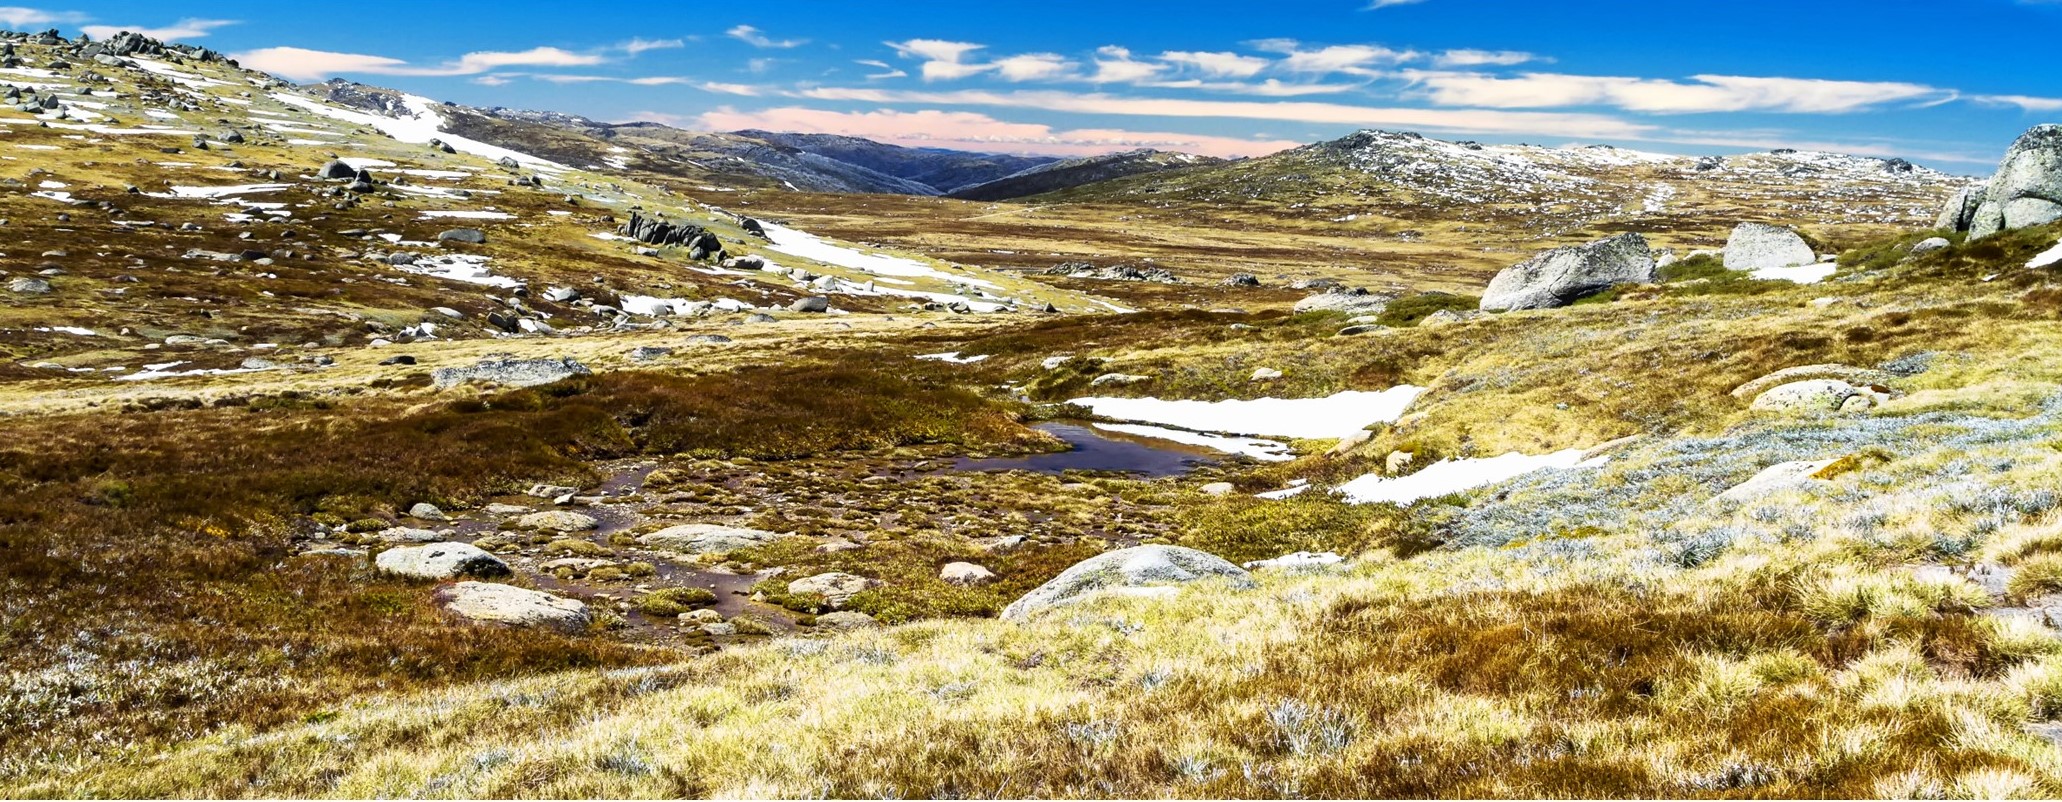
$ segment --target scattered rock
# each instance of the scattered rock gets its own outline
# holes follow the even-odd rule
[[[431,530],[411,527],[392,527],[381,530],[378,534],[380,541],[388,543],[428,543],[435,542],[445,539],[445,533]]]
[[[1979,207],[1983,201],[1988,189],[1989,181],[1985,180],[1972,183],[1959,189],[1943,207],[1934,224],[1934,228],[1952,231],[1966,231],[1970,230]]]
[[[848,573],[836,572],[826,572],[790,582],[787,586],[788,593],[797,595],[812,594],[824,597],[828,605],[834,609],[843,607],[854,596],[876,585],[876,581]]]
[[[1323,311],[1334,311],[1350,314],[1379,315],[1394,298],[1388,295],[1373,293],[1363,288],[1345,289],[1332,288],[1300,300],[1292,309],[1296,313]]]
[[[661,359],[674,353],[672,348],[653,346],[642,346],[632,350],[629,355],[632,360],[640,362],[647,362]]]
[[[1794,267],[1816,263],[1819,257],[1801,235],[1788,228],[1760,223],[1742,223],[1734,228],[1723,251],[1722,262],[1727,270],[1748,271]]]
[[[381,552],[374,561],[380,570],[395,574],[424,579],[448,579],[464,576],[487,578],[510,575],[512,571],[505,562],[476,546],[467,543],[448,542],[425,545],[398,547]]]
[[[1759,393],[1751,404],[1752,410],[1770,412],[1853,412],[1865,410],[1889,398],[1888,393],[1879,393],[1868,388],[1858,387],[1837,379],[1813,379],[1782,384]]]
[[[1825,480],[1851,470],[1858,465],[1858,460],[1851,455],[1827,460],[1782,462],[1765,468],[1746,481],[1727,490],[1714,497],[1714,501],[1746,502],[1778,491],[1807,486],[1816,481]]]
[[[1214,555],[1188,548],[1159,545],[1148,545],[1117,550],[1084,560],[1011,604],[1000,614],[1004,620],[1022,620],[1041,610],[1070,603],[1100,592],[1135,592],[1156,586],[1181,584],[1211,577],[1223,577],[1236,588],[1252,588],[1254,584],[1248,572]]]
[[[1220,497],[1229,495],[1236,491],[1235,484],[1228,482],[1215,482],[1203,485],[1198,490],[1207,495]]]
[[[637,539],[640,544],[650,548],[689,554],[723,553],[766,545],[787,535],[756,529],[709,524],[686,524],[671,527],[644,535]]]
[[[1084,279],[1118,281],[1133,281],[1172,284],[1182,283],[1181,279],[1165,269],[1154,267],[1140,268],[1124,264],[1100,267],[1084,262],[1065,262],[1045,270],[1045,275]]]
[[[1839,364],[1828,363],[1793,367],[1779,370],[1744,383],[1732,390],[1730,394],[1735,398],[1746,399],[1758,396],[1770,388],[1787,383],[1815,379],[1835,379],[1854,385],[1876,387],[1882,392],[1888,392],[1886,385],[1896,376],[1888,371],[1862,368]]]
[[[562,532],[588,531],[598,528],[600,522],[592,516],[581,513],[559,510],[550,510],[524,515],[515,522],[517,527],[528,529],[538,529]]]
[[[796,300],[788,306],[791,311],[809,313],[824,313],[829,311],[829,299],[824,296],[811,296]]]
[[[47,281],[39,278],[21,277],[10,280],[8,287],[11,292],[22,294],[46,294],[52,292],[52,285]]]
[[[418,503],[410,507],[408,513],[409,517],[430,521],[449,521],[448,516],[437,506],[427,503]]]
[[[1627,283],[1647,283],[1656,280],[1655,258],[1647,241],[1638,233],[1627,233],[1583,245],[1556,248],[1501,271],[1489,284],[1479,305],[1483,311],[1503,311],[1560,307],[1615,285]]]
[[[1933,251],[1948,247],[1952,244],[1948,239],[1940,237],[1932,237],[1920,241],[1912,246],[1910,253],[1913,257]]]
[[[585,628],[591,619],[587,606],[579,601],[560,597],[547,593],[500,584],[466,581],[438,590],[437,599],[448,610],[471,621],[527,626],[549,627],[566,631],[577,631]]]
[[[983,584],[993,581],[997,576],[985,567],[977,564],[965,562],[951,562],[942,567],[938,578],[948,583],[967,586]]]
[[[819,627],[837,630],[853,630],[873,628],[879,625],[872,616],[863,613],[852,611],[837,611],[817,616],[815,620]]]
[[[359,171],[350,165],[340,160],[333,160],[322,166],[317,172],[317,177],[326,180],[338,180],[355,179]]]
[[[1284,375],[1281,371],[1269,368],[1263,367],[1254,370],[1250,377],[1249,381],[1257,382],[1264,381],[1272,381],[1282,378]]]
[[[551,383],[577,376],[591,374],[591,370],[574,359],[519,359],[506,358],[486,360],[468,367],[439,368],[432,371],[433,384],[440,390],[470,382],[480,382],[515,387],[527,387]]]
[[[473,244],[482,244],[486,242],[486,235],[482,230],[475,228],[456,228],[440,232],[436,237],[437,241],[468,243]]]
[[[1098,376],[1090,381],[1091,386],[1120,385],[1130,385],[1150,381],[1152,377],[1142,375],[1115,373],[1109,373]]]

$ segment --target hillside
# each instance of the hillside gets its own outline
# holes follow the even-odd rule
[[[738,135],[804,151],[925,185],[932,190],[926,194],[946,194],[1058,161],[1055,157],[971,153],[951,150],[911,148],[889,145],[861,138],[828,134],[785,133],[748,130],[734,132]]]
[[[980,201],[1005,200],[1065,190],[1071,188],[1132,176],[1182,168],[1223,163],[1221,159],[1143,149],[1127,152],[1053,162],[1036,166],[1005,176],[945,193],[950,197]]]
[[[1936,211],[1970,180],[1883,160],[1791,151],[1693,159],[1611,149],[1468,145],[1375,131],[1236,163],[1142,153],[1016,171],[1021,188],[1142,160],[1156,170],[1002,202],[849,190],[988,166],[951,159],[862,166],[864,143],[607,124],[554,112],[471,108],[348,81],[297,87],[205,51],[127,34],[102,40],[1,32],[0,216],[0,612],[0,797],[748,798],[2056,797],[2062,780],[2062,219],[2062,127],[2023,136],[1956,230],[1935,230]],[[1485,303],[1493,277],[1543,287],[1544,308]]]

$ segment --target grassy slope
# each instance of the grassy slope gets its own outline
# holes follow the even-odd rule
[[[1074,322],[958,343],[1003,355],[963,370],[967,380],[1020,376],[1056,342],[1162,373],[1165,394],[1257,394],[1216,379],[1269,360],[1292,365],[1290,394],[1411,379],[1435,388],[1412,416],[1359,451],[1247,472],[1237,481],[1256,488],[1298,476],[1334,481],[1369,469],[1393,446],[1439,457],[1589,445],[1631,433],[1650,434],[1593,475],[1528,477],[1503,489],[1396,510],[1347,507],[1318,495],[1281,505],[1187,496],[1184,528],[1172,538],[1238,557],[1311,546],[1360,550],[1366,557],[1344,575],[1264,576],[1259,591],[1190,588],[1178,603],[1108,599],[1017,625],[986,620],[929,622],[826,639],[785,641],[657,668],[570,672],[366,698],[326,708],[322,720],[260,735],[250,721],[152,759],[61,768],[27,793],[375,795],[1059,795],[2043,795],[2062,789],[2062,758],[2019,726],[2062,713],[2062,642],[2042,627],[1975,614],[2059,588],[2056,476],[2062,426],[2045,400],[2061,392],[2054,283],[2045,273],[2010,268],[2054,240],[2049,229],[1956,248],[1820,286],[1701,295],[1709,284],[1677,285],[1608,303],[1360,338],[1334,338],[1321,320],[1261,319],[1256,342],[1228,345],[1225,318],[1197,313]],[[1934,351],[1933,368],[1894,385],[1908,395],[1859,420],[1752,416],[1727,390],[1774,367],[1833,361],[1867,364]],[[1825,483],[1744,506],[1703,502],[1772,461],[1845,454],[1860,466]],[[1978,560],[2024,567],[2005,600],[1958,579],[1916,578],[1906,565]],[[1258,361],[1226,365],[1233,350]]]

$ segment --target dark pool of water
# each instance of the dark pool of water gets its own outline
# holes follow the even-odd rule
[[[1152,477],[1182,475],[1223,456],[1207,449],[1150,438],[1121,434],[1095,429],[1080,423],[1046,422],[1033,427],[1058,436],[1073,446],[1070,451],[1021,457],[979,459],[961,458],[954,466],[957,470],[972,471],[1022,470],[1055,474],[1070,470],[1128,472]]]

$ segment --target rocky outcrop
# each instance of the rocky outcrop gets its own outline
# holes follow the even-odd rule
[[[1104,592],[1140,592],[1158,586],[1178,585],[1214,577],[1222,578],[1237,588],[1249,588],[1255,585],[1248,572],[1219,557],[1197,550],[1173,546],[1149,545],[1111,551],[1078,563],[1008,606],[1000,616],[1006,620],[1021,620],[1043,610],[1077,601],[1091,595]]]
[[[1729,270],[1748,271],[1786,268],[1812,264],[1818,261],[1817,253],[1802,236],[1788,228],[1760,223],[1741,223],[1734,228],[1722,253],[1723,266]]]
[[[1943,207],[1934,224],[1935,229],[1955,231],[1968,231],[1973,223],[1978,209],[1987,193],[1990,181],[1986,180],[1965,186],[1958,190]]]
[[[1181,279],[1163,268],[1151,267],[1141,268],[1123,264],[1101,267],[1086,262],[1065,262],[1045,270],[1045,275],[1083,279],[1117,281],[1131,281],[1172,284],[1181,283]]]
[[[618,230],[619,234],[649,244],[667,246],[679,246],[701,251],[703,256],[695,258],[710,258],[721,259],[724,249],[722,243],[716,236],[700,226],[687,223],[669,223],[659,219],[645,217],[634,211],[628,220]]]
[[[376,567],[385,572],[421,579],[448,579],[461,576],[486,577],[506,576],[511,573],[509,566],[499,558],[471,544],[451,542],[389,549],[380,553],[375,560]]]
[[[471,382],[488,383],[520,388],[552,383],[576,376],[591,374],[591,370],[572,358],[546,359],[501,359],[489,360],[465,367],[438,368],[432,371],[432,381],[437,388],[444,389]]]
[[[1998,170],[1989,182],[1969,224],[1970,239],[1978,239],[1998,232],[2043,224],[2062,218],[2062,125],[2047,124],[2034,127],[2021,136],[2008,150]]]
[[[1852,469],[1859,463],[1855,457],[1847,456],[1832,459],[1782,462],[1765,468],[1746,481],[1727,490],[1715,497],[1714,501],[1746,502],[1780,491],[1807,487],[1818,481],[1826,480]]]
[[[1756,397],[1770,388],[1789,383],[1815,379],[1834,379],[1854,385],[1880,387],[1896,377],[1888,371],[1828,363],[1792,367],[1779,370],[1741,384],[1730,392],[1733,397],[1744,399]]]
[[[500,584],[466,581],[441,589],[436,595],[439,602],[449,611],[471,621],[514,625],[547,627],[567,631],[577,631],[586,627],[591,619],[587,606],[580,601],[559,597],[548,593]]]
[[[1763,412],[1804,413],[1862,412],[1890,399],[1890,394],[1870,387],[1859,387],[1837,379],[1811,379],[1778,385],[1756,395],[1750,409]]]
[[[766,545],[786,535],[755,529],[709,524],[685,524],[664,529],[641,536],[637,541],[645,547],[688,554],[723,553]]]
[[[598,528],[600,522],[592,516],[581,513],[561,510],[550,510],[524,515],[514,523],[519,528],[566,532],[588,531]]]
[[[1636,233],[1627,233],[1584,245],[1556,248],[1502,271],[1490,282],[1479,305],[1484,311],[1503,311],[1560,307],[1612,286],[1627,283],[1647,283],[1656,280],[1656,263],[1652,249],[1644,238]]]

